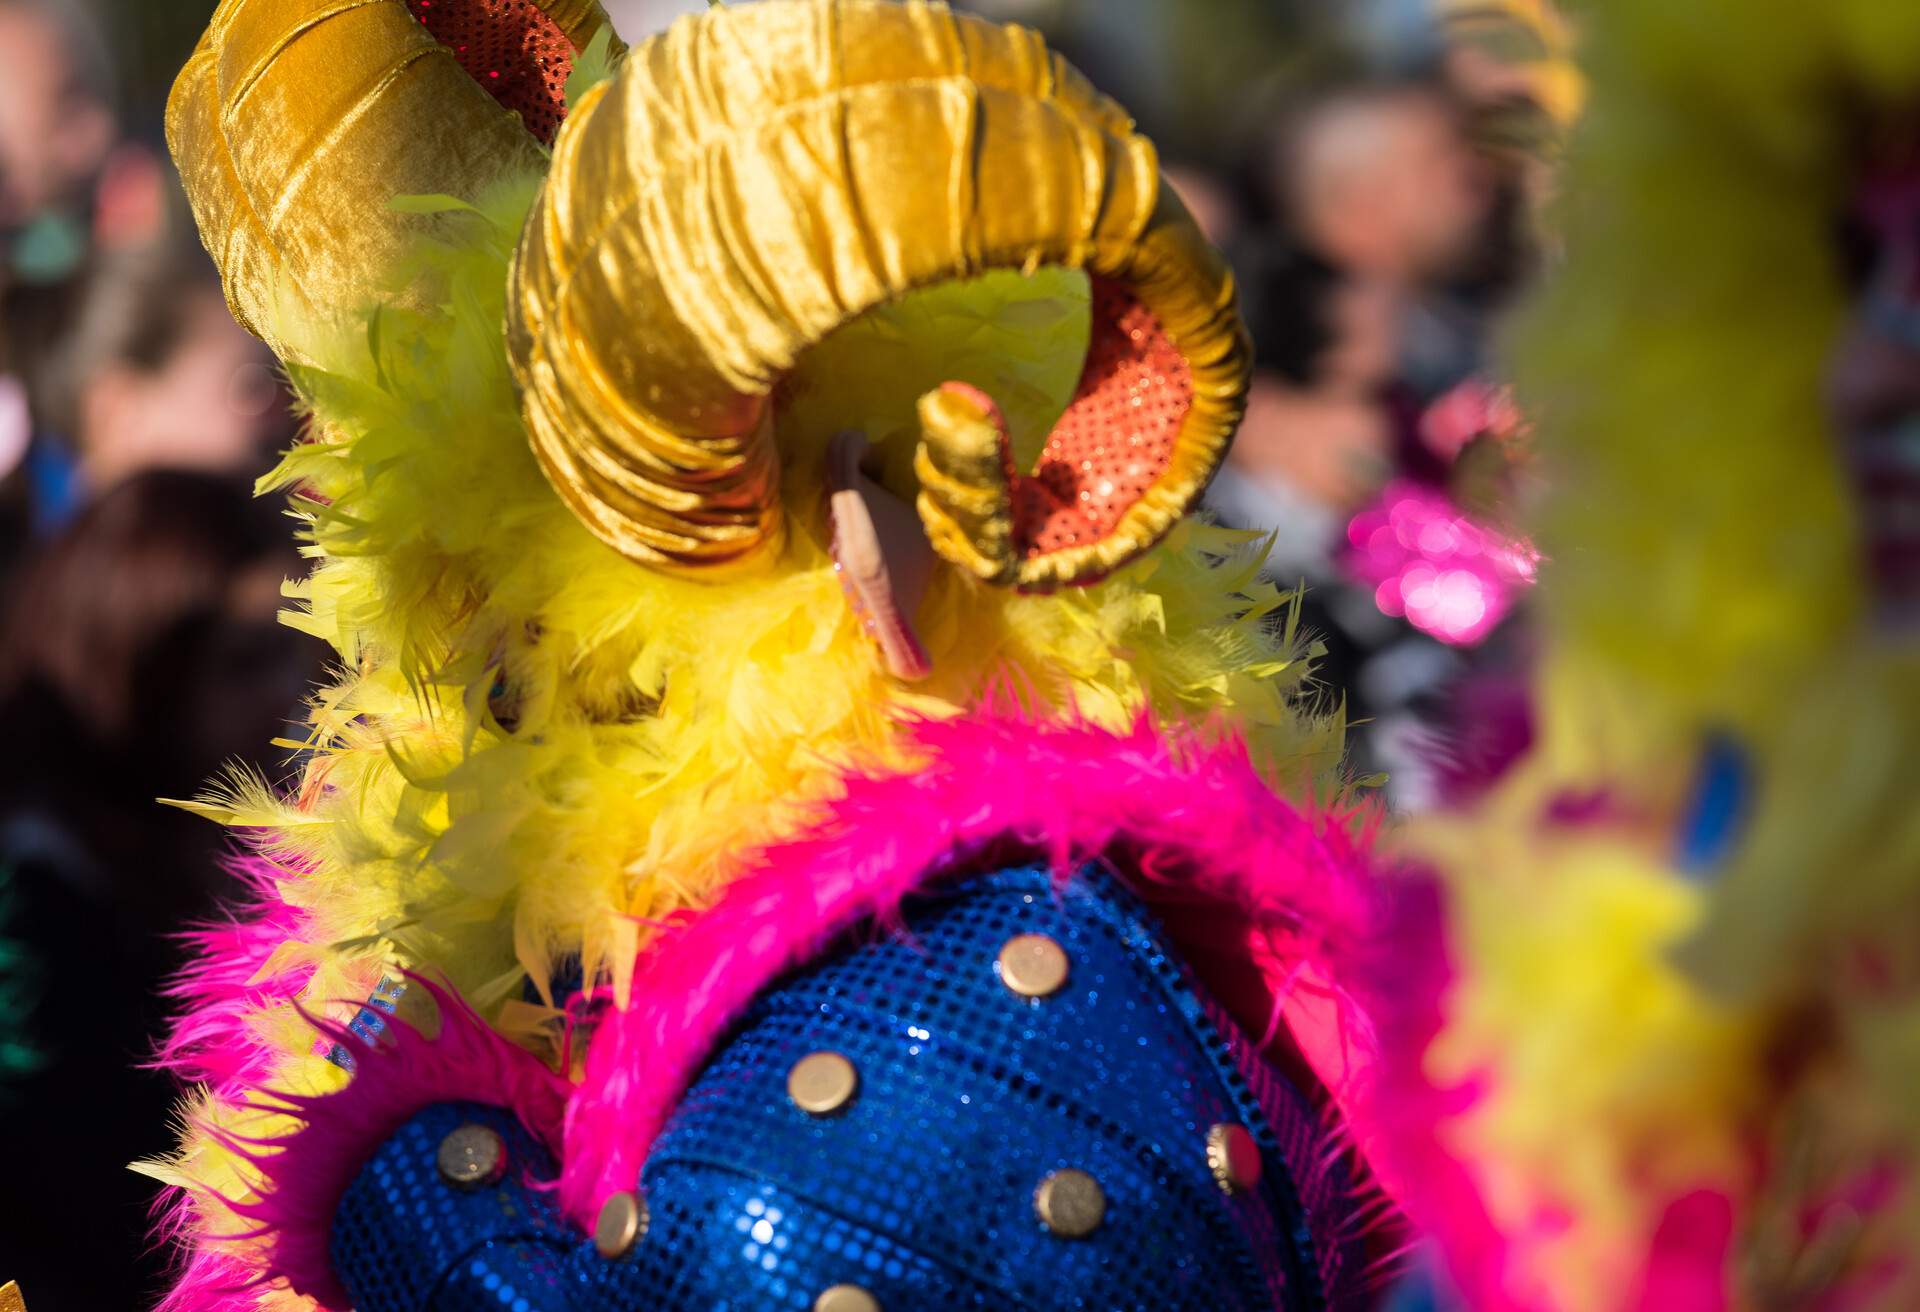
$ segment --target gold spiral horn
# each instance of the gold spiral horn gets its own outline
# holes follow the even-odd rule
[[[1038,588],[1086,580],[1153,542],[1205,486],[1239,417],[1250,357],[1227,270],[1159,179],[1155,152],[1116,105],[1098,94],[1034,34],[920,4],[870,0],[773,0],[709,11],[634,49],[620,73],[585,99],[556,142],[554,163],[516,255],[508,341],[533,444],[555,488],[602,539],[643,563],[701,573],[754,564],[779,546],[781,522],[771,391],[807,349],[850,320],[918,288],[999,268],[1084,267],[1178,355],[1183,404],[1123,508],[1091,527],[1101,542],[1023,537],[1014,509],[997,521],[979,479],[1004,476],[1009,507],[1027,499],[1033,480],[951,449],[970,440],[964,414],[928,425],[921,509],[937,549],[984,578]]]
[[[306,356],[284,326],[351,311],[390,276],[401,248],[436,220],[390,209],[396,195],[439,194],[472,200],[505,171],[541,166],[541,135],[557,124],[571,59],[607,22],[595,0],[223,0],[173,88],[167,111],[167,136],[204,241],[219,267],[234,316],[289,360]]]

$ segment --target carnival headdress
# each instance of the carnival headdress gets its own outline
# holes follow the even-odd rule
[[[275,326],[282,297],[324,313],[355,306],[379,290],[420,222],[388,206],[394,195],[447,194],[470,199],[554,143],[554,158],[516,259],[507,303],[513,367],[534,448],[555,488],[595,534],[635,561],[700,574],[767,561],[781,546],[783,442],[772,394],[810,349],[847,323],[914,290],[999,269],[1084,268],[1099,288],[1089,372],[1030,473],[1020,473],[991,398],[957,389],[925,397],[915,471],[919,512],[934,546],[950,561],[988,581],[1043,588],[1098,579],[1160,538],[1204,488],[1239,417],[1250,360],[1226,268],[1159,177],[1154,152],[1123,113],[1028,33],[893,3],[746,6],[672,29],[583,97],[559,135],[572,52],[604,26],[595,5],[488,5],[226,5],[183,76],[169,120],[194,206],[237,313],[295,359],[300,340]]]
[[[1108,733],[1197,722],[1179,741],[1233,738],[1260,775],[1326,796],[1337,789],[1340,721],[1302,710],[1303,650],[1246,537],[1185,520],[1237,421],[1249,362],[1229,274],[1160,179],[1151,145],[1031,32],[889,0],[781,0],[712,10],[622,55],[596,6],[523,0],[225,0],[174,93],[169,137],[236,312],[282,354],[313,423],[267,484],[293,489],[317,567],[293,586],[295,622],[334,645],[341,669],[318,695],[292,787],[240,776],[192,805],[241,829],[266,858],[238,926],[205,936],[167,1061],[200,1085],[182,1152],[152,1170],[185,1191],[182,1224],[199,1236],[187,1291],[266,1269],[255,1220],[276,1209],[246,1141],[283,1141],[302,1121],[284,1098],[326,1094],[346,1079],[303,1017],[360,998],[357,1029],[378,1028],[403,970],[437,976],[492,1029],[568,1076],[579,996],[630,1003],[641,949],[667,921],[712,904],[865,773],[910,779],[929,762],[929,726],[1001,699],[1040,719]],[[918,543],[925,567],[890,598],[911,642],[842,599],[882,529]]]

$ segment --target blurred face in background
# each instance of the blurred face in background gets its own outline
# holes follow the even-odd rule
[[[1280,479],[1298,498],[1343,514],[1359,508],[1377,491],[1389,472],[1393,431],[1379,392],[1393,375],[1404,303],[1399,291],[1382,280],[1342,277],[1327,288],[1322,308],[1327,340],[1312,362],[1312,378],[1303,385],[1286,382],[1272,374],[1256,374],[1244,419],[1229,457],[1241,471],[1271,480]]]
[[[0,0],[0,226],[14,226],[70,201],[85,188],[104,161],[115,138],[113,114],[93,86],[76,54],[70,29],[48,8],[38,3]]]
[[[1333,97],[1308,112],[1276,163],[1283,188],[1301,235],[1310,248],[1346,273],[1408,285],[1447,275],[1472,251],[1494,204],[1494,179],[1468,138],[1460,114],[1445,96],[1424,87],[1361,89]]]
[[[78,812],[108,803],[130,825],[154,819],[148,798],[194,789],[227,758],[259,759],[268,741],[298,710],[322,655],[316,642],[278,623],[282,579],[300,571],[300,561],[277,505],[253,498],[245,480],[178,470],[150,470],[129,478],[95,500],[23,566],[0,632],[0,718],[20,750],[0,770],[0,793],[66,787],[65,802]]]
[[[1406,304],[1401,286],[1388,280],[1348,278],[1340,280],[1329,292],[1326,309],[1330,340],[1315,365],[1319,388],[1339,395],[1373,398],[1394,377]]]
[[[215,283],[195,288],[177,316],[177,336],[157,360],[115,359],[102,364],[81,384],[76,439],[84,475],[90,486],[106,487],[143,468],[166,468],[257,474],[288,430],[285,400],[268,350],[233,321]]]

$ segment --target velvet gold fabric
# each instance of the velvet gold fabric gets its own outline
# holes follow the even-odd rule
[[[167,114],[168,139],[204,240],[220,267],[232,312],[287,360],[304,360],[299,325],[323,323],[362,306],[395,270],[399,254],[433,219],[392,210],[395,196],[438,193],[473,200],[495,177],[539,166],[541,149],[517,116],[501,108],[399,0],[223,0],[172,91]],[[541,6],[578,49],[606,20],[593,0],[549,0]]]
[[[870,0],[780,0],[717,10],[636,48],[619,74],[584,99],[560,134],[550,175],[516,258],[508,340],[532,441],[554,486],[597,535],[635,560],[704,574],[762,563],[779,549],[782,521],[772,390],[812,345],[857,316],[915,289],[996,269],[1065,265],[1117,282],[1153,315],[1189,366],[1193,398],[1165,467],[1102,538],[1009,557],[1005,468],[956,448],[979,438],[967,424],[929,423],[919,466],[944,476],[922,486],[920,508],[936,550],[974,575],[1033,589],[1093,580],[1152,544],[1204,488],[1239,418],[1250,359],[1228,272],[1159,176],[1154,151],[1121,111],[1029,33],[922,5]]]

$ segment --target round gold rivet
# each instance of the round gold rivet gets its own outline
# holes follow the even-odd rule
[[[1069,960],[1064,949],[1053,938],[1038,934],[1023,934],[1008,940],[999,951],[998,964],[1002,982],[1013,992],[1025,997],[1039,998],[1051,995],[1065,985],[1069,972]]]
[[[787,1081],[788,1095],[800,1109],[814,1116],[824,1116],[842,1109],[854,1096],[858,1087],[858,1074],[852,1063],[840,1053],[822,1051],[805,1056],[791,1068]]]
[[[841,1284],[825,1289],[812,1304],[813,1312],[881,1312],[880,1304],[870,1292],[860,1286],[849,1284]]]
[[[1088,1174],[1077,1169],[1067,1168],[1049,1174],[1040,1183],[1034,1194],[1034,1207],[1039,1219],[1053,1234],[1065,1238],[1083,1238],[1098,1228],[1104,1217],[1106,1202],[1101,1186]]]
[[[504,1173],[506,1164],[506,1147],[500,1135],[487,1126],[469,1123],[458,1126],[442,1139],[436,1152],[436,1165],[443,1182],[460,1189],[478,1189],[498,1181]]]
[[[1221,1123],[1209,1128],[1206,1141],[1207,1162],[1214,1179],[1224,1193],[1230,1195],[1254,1189],[1261,1179],[1263,1163],[1259,1149],[1250,1132],[1240,1125]]]
[[[643,1198],[633,1192],[623,1191],[611,1196],[602,1207],[594,1231],[595,1248],[602,1257],[611,1260],[625,1256],[646,1232],[649,1219],[648,1208]]]

